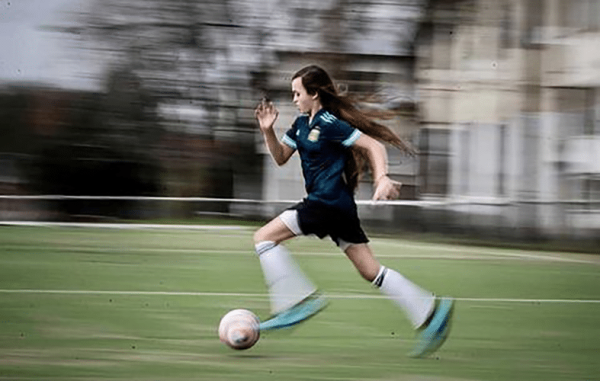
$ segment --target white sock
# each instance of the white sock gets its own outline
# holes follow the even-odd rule
[[[435,298],[434,294],[419,287],[394,270],[381,266],[378,274],[372,283],[393,300],[406,313],[414,328],[420,327],[427,319],[433,310],[435,305]]]
[[[293,306],[304,299],[315,291],[316,287],[303,273],[293,259],[285,247],[278,245],[271,241],[264,241],[256,244],[256,251],[259,257],[266,284],[268,288],[271,300],[271,309],[273,314],[279,313]]]

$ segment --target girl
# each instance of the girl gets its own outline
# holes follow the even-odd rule
[[[411,149],[391,130],[370,120],[345,97],[340,95],[328,74],[320,67],[312,65],[301,69],[292,78],[293,101],[303,115],[299,116],[280,141],[275,134],[274,127],[279,113],[271,102],[263,100],[255,112],[263,137],[273,159],[279,165],[284,165],[295,151],[299,151],[307,196],[304,200],[269,222],[254,234],[255,246],[270,294],[273,318],[260,324],[263,330],[287,327],[298,323],[314,315],[326,306],[326,300],[316,292],[316,288],[299,268],[281,243],[296,236],[314,234],[321,238],[328,235],[348,257],[363,278],[373,284],[400,306],[419,333],[419,343],[412,355],[418,357],[427,355],[439,348],[447,336],[454,303],[451,299],[441,299],[438,304],[434,295],[413,283],[394,270],[382,266],[374,256],[368,244],[368,239],[361,227],[354,198],[354,191],[358,184],[359,172],[366,161],[370,164],[374,187],[373,200],[397,199],[401,184],[390,179],[387,173],[387,157],[385,148],[378,140],[389,143],[411,154]]]

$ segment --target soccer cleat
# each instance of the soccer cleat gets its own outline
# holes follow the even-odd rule
[[[291,327],[308,319],[324,309],[328,304],[327,298],[317,293],[313,293],[299,303],[289,309],[284,311],[265,321],[260,323],[259,327],[260,331],[273,330]]]
[[[416,347],[409,355],[410,357],[421,358],[425,357],[433,353],[440,348],[447,338],[451,327],[451,322],[454,309],[454,300],[450,298],[442,298],[434,313],[430,322],[418,335],[418,343]]]

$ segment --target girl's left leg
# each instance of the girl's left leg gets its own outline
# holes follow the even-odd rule
[[[418,286],[397,272],[381,265],[374,256],[368,244],[364,243],[362,244],[351,244],[345,248],[344,252],[354,265],[362,277],[380,289],[386,295],[394,301],[406,313],[414,328],[420,328],[425,324],[435,309],[435,298],[434,294]]]
[[[284,217],[278,216],[254,233],[254,241],[256,252],[259,258],[265,281],[271,298],[271,314],[276,315],[293,307],[315,292],[317,288],[301,270],[285,247],[280,243],[296,236],[297,232],[292,231],[283,221]]]

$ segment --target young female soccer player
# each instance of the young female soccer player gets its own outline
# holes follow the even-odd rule
[[[280,141],[273,130],[279,113],[271,102],[262,101],[255,112],[265,143],[277,165],[284,165],[295,151],[299,152],[307,195],[302,202],[287,210],[254,233],[255,246],[270,294],[273,318],[260,324],[263,330],[287,327],[300,322],[315,314],[326,306],[326,300],[316,292],[316,288],[298,267],[288,252],[280,243],[296,236],[314,234],[321,238],[329,235],[355,266],[361,276],[378,288],[400,306],[419,333],[419,343],[412,355],[418,358],[427,355],[439,348],[447,336],[453,309],[453,300],[446,298],[438,302],[432,293],[418,286],[397,272],[381,265],[374,256],[368,243],[368,239],[361,227],[354,198],[354,192],[358,183],[359,171],[366,160],[370,164],[374,186],[374,200],[397,199],[401,184],[390,179],[387,173],[387,157],[385,148],[378,140],[390,143],[406,151],[411,150],[399,137],[386,127],[372,121],[356,108],[349,99],[339,94],[329,75],[320,67],[312,65],[301,69],[292,78],[293,101],[302,113]]]

